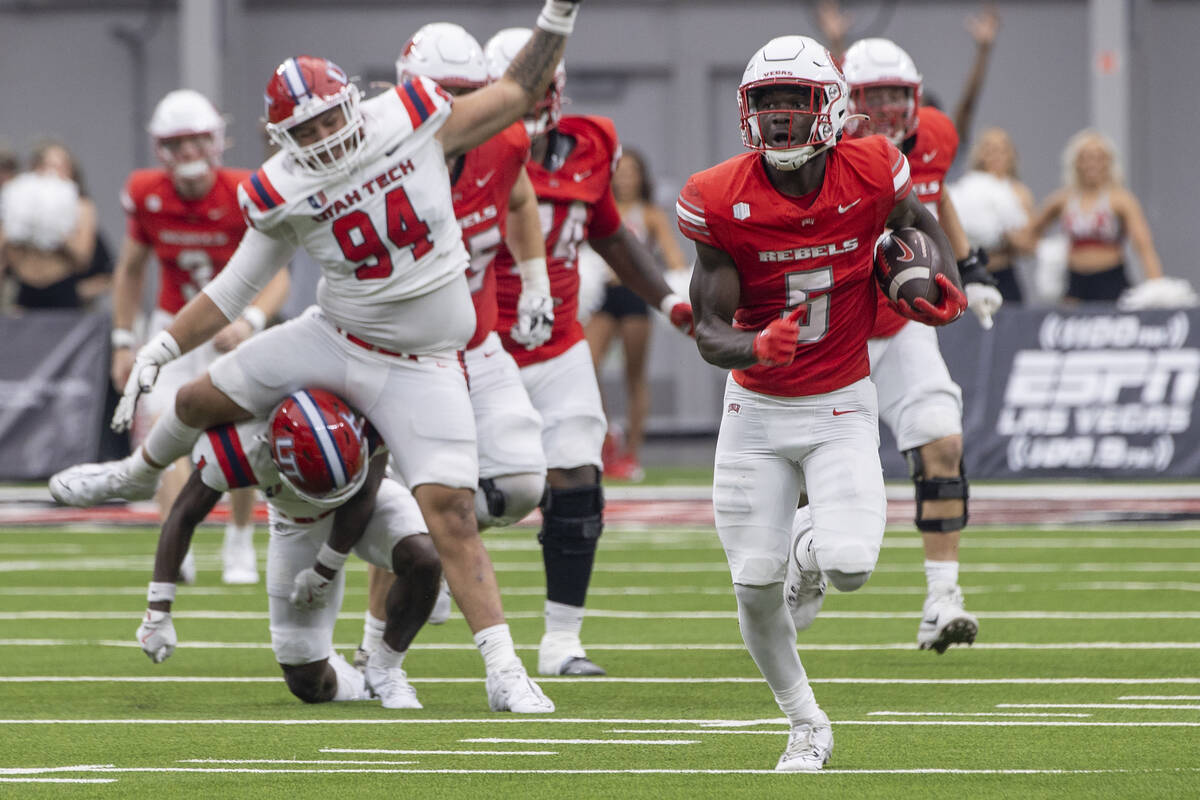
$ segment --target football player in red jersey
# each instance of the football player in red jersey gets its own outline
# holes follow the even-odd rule
[[[539,646],[538,671],[544,675],[602,675],[605,671],[588,658],[580,639],[587,590],[602,526],[601,451],[607,424],[589,349],[577,316],[579,284],[577,248],[586,241],[608,263],[623,282],[682,329],[691,332],[691,307],[667,287],[650,252],[621,223],[610,183],[621,150],[612,120],[594,116],[561,116],[561,103],[567,74],[561,62],[546,94],[524,121],[532,141],[531,158],[526,168],[537,196],[548,261],[555,324],[549,340],[539,345],[517,339],[522,299],[521,268],[508,248],[501,248],[495,259],[499,313],[497,328],[504,345],[518,363],[522,380],[543,421],[542,444],[548,466],[546,499],[542,503],[543,525],[539,534],[546,574],[545,633]],[[526,29],[506,29],[494,35],[485,48],[493,76],[500,74],[531,33]]]
[[[861,588],[874,569],[883,535],[886,503],[878,451],[877,402],[869,376],[867,338],[876,313],[875,244],[886,228],[915,227],[930,236],[946,263],[953,264],[950,245],[934,219],[912,193],[907,159],[882,137],[839,141],[849,111],[845,80],[823,46],[807,36],[785,36],[771,40],[750,59],[738,91],[743,142],[753,150],[690,177],[676,207],[680,230],[696,243],[697,261],[691,286],[699,351],[706,361],[731,370],[716,451],[713,496],[716,525],[730,565],[743,640],[791,725],[787,747],[775,767],[780,771],[819,771],[833,750],[829,719],[817,704],[795,647],[797,631],[810,625],[823,599],[826,577],[842,592]],[[943,294],[937,307],[920,298],[905,312],[938,324],[955,320],[966,307],[953,268],[936,278]],[[805,494],[813,517],[813,529],[793,546],[791,535],[796,506]]]
[[[941,356],[936,332],[931,327],[910,321],[894,311],[883,292],[879,292],[876,322],[869,343],[871,374],[879,395],[880,418],[888,425],[906,459],[916,488],[916,525],[923,538],[928,592],[917,636],[919,647],[942,653],[952,644],[974,642],[979,621],[964,609],[962,593],[958,585],[958,543],[967,520],[968,484],[962,468],[962,404],[960,388],[954,383]],[[847,50],[842,64],[850,92],[850,112],[868,116],[847,123],[848,136],[884,135],[909,158],[914,193],[937,218],[953,246],[969,306],[985,329],[1003,301],[981,251],[970,252],[965,234],[943,183],[960,141],[952,121],[938,109],[920,105],[922,78],[910,56],[890,40],[874,38],[857,41]],[[810,525],[807,510],[798,511],[795,534],[800,535]]]
[[[529,155],[529,136],[518,121],[477,148],[448,161],[454,209],[470,259],[466,274],[476,313],[476,327],[464,353],[477,434],[479,483],[474,500],[480,529],[511,524],[531,513],[541,499],[545,486],[546,464],[541,445],[541,420],[524,389],[516,363],[503,348],[496,332],[497,308],[494,257],[502,242],[516,255],[522,285],[517,320],[509,335],[525,344],[540,345],[549,338],[554,317],[536,197],[524,167]],[[441,22],[422,26],[403,47],[395,65],[400,84],[420,76],[431,79],[453,96],[463,95],[486,85],[490,77],[481,46],[470,33],[457,24]],[[392,573],[369,566],[369,608],[365,617],[363,641],[355,655],[355,664],[364,663],[380,643]],[[430,623],[439,624],[449,612],[449,591],[444,586]]]
[[[152,254],[159,262],[159,290],[148,333],[152,335],[166,328],[183,305],[220,272],[239,244],[246,227],[236,197],[237,186],[250,171],[222,167],[219,160],[224,149],[224,121],[207,98],[192,90],[170,91],[155,108],[148,127],[161,168],[136,170],[130,175],[120,198],[127,215],[126,234],[114,274],[111,380],[120,391],[125,385],[133,365],[136,337],[131,330],[141,302],[146,266]],[[215,358],[258,331],[281,309],[289,291],[288,273],[282,270],[238,319],[226,326],[212,341],[166,367],[143,407],[138,428],[144,432],[171,402],[180,386],[202,373]],[[223,582],[233,584],[258,582],[258,575],[252,539],[255,492],[249,488],[230,492],[232,517],[225,529]],[[181,458],[176,469],[165,474],[157,496],[163,520],[191,471],[187,458]],[[184,581],[194,580],[195,566],[190,551],[183,567]]]
[[[281,149],[238,187],[239,205],[251,226],[225,270],[180,311],[172,325],[140,349],[112,423],[119,431],[129,424],[141,393],[151,389],[161,367],[204,341],[241,312],[300,246],[320,263],[322,276],[315,305],[295,319],[261,333],[216,361],[206,375],[187,383],[135,453],[122,461],[76,465],[50,477],[50,494],[63,504],[86,507],[111,498],[140,499],[149,495],[163,467],[188,452],[205,428],[264,415],[285,394],[311,385],[335,392],[364,414],[388,444],[400,476],[412,489],[442,560],[445,575],[484,662],[486,700],[491,711],[550,714],[556,707],[529,676],[515,650],[492,564],[478,531],[473,502],[479,474],[475,426],[461,353],[476,324],[465,271],[469,260],[454,213],[446,157],[468,152],[521,118],[544,93],[575,23],[580,0],[545,0],[532,37],[499,80],[457,100],[424,77],[365,100],[343,70],[327,59],[303,55],[284,60],[266,86],[267,132]]]

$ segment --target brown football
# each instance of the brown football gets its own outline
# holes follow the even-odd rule
[[[941,298],[941,291],[934,279],[935,275],[943,270],[939,253],[931,238],[916,228],[907,227],[895,230],[881,239],[876,247],[875,258],[875,277],[882,291],[894,302],[902,297],[911,305],[917,297],[923,298],[936,306]]]

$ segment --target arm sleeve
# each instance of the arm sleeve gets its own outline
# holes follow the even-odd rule
[[[290,259],[296,248],[294,244],[274,238],[249,227],[229,261],[216,278],[204,286],[203,290],[229,320],[236,319],[273,277]]]

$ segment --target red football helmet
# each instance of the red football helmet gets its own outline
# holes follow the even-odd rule
[[[272,457],[282,481],[300,498],[320,508],[330,508],[341,504],[361,488],[367,476],[368,444],[365,434],[366,420],[336,395],[320,389],[307,389],[294,392],[275,409],[270,418],[269,439]]]
[[[266,130],[273,141],[292,156],[303,172],[318,176],[327,176],[352,169],[360,153],[359,145],[363,130],[363,116],[359,106],[360,92],[339,66],[323,58],[308,56],[299,56],[288,59],[277,68],[266,88],[265,98],[267,119]],[[345,123],[339,130],[313,143],[302,145],[292,136],[292,128],[312,119],[335,107],[341,108]]]

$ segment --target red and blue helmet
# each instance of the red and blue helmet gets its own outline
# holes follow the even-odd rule
[[[292,393],[273,412],[269,420],[269,440],[272,458],[281,479],[298,497],[320,508],[332,508],[341,504],[359,490],[366,480],[369,445],[366,434],[366,420],[339,397],[322,389],[305,389]]]
[[[266,87],[265,98],[268,136],[279,146],[293,157],[303,172],[323,176],[349,171],[356,164],[363,127],[363,117],[360,107],[360,92],[339,66],[324,58],[303,55],[288,59],[278,66]],[[300,146],[292,134],[293,127],[314,118],[335,107],[341,108],[346,123],[338,131],[314,143]]]

